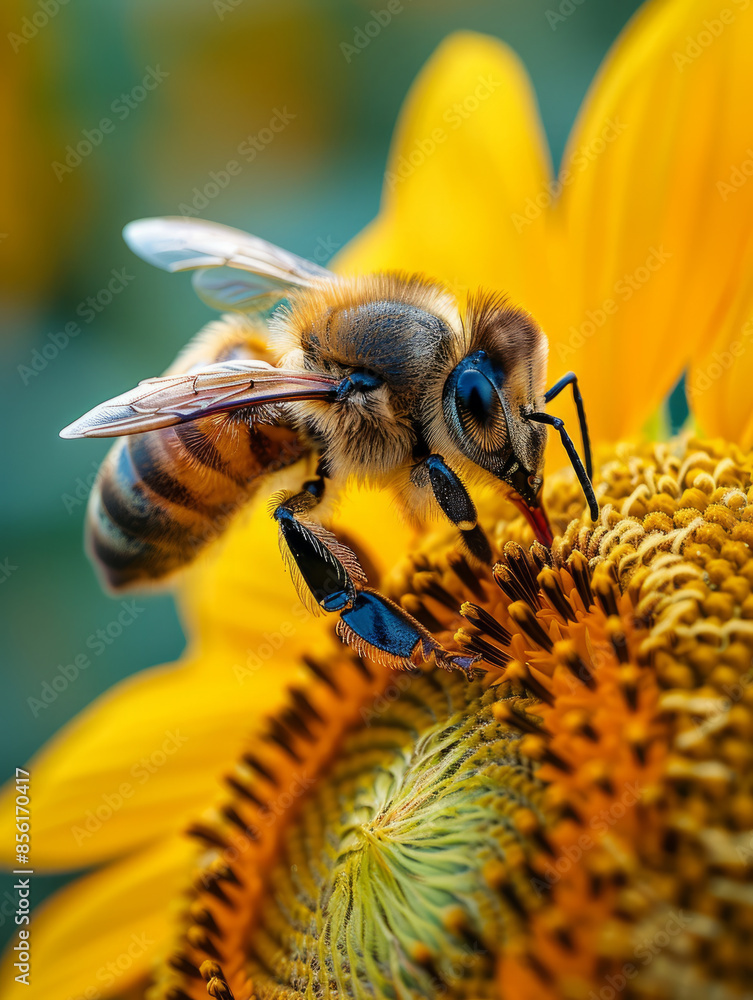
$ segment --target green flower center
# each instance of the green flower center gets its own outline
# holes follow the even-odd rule
[[[499,694],[455,676],[438,673],[403,679],[398,700],[378,699],[366,726],[347,740],[339,759],[288,832],[281,858],[272,875],[261,925],[253,936],[254,955],[248,970],[259,998],[282,997],[291,989],[341,997],[432,997],[438,995],[481,998],[493,995],[494,955],[512,914],[498,892],[498,872],[518,838],[510,818],[518,807],[534,808],[543,787],[532,778],[530,762],[517,754],[518,736],[494,719],[491,708]]]

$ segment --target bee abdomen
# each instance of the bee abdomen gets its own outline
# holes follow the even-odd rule
[[[116,588],[163,579],[194,559],[206,544],[223,532],[235,513],[254,495],[260,477],[275,467],[287,466],[301,457],[303,450],[292,432],[277,428],[252,428],[236,415],[225,415],[120,439],[108,454],[90,500],[87,524],[87,542],[90,553],[110,587]]]

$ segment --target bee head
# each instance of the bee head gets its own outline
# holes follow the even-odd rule
[[[445,381],[442,396],[442,410],[445,424],[456,447],[478,467],[510,486],[529,508],[540,506],[545,428],[526,419],[526,414],[542,406],[545,374],[546,338],[529,316],[491,297],[479,297],[471,301],[466,327],[468,352],[458,361]]]

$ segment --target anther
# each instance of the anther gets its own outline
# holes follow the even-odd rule
[[[221,932],[211,912],[199,901],[194,901],[189,908],[190,915],[194,922],[203,927],[211,933],[216,935]],[[198,970],[194,970],[198,975]]]
[[[480,655],[489,663],[499,667],[505,667],[510,660],[510,654],[494,646],[481,636],[470,633],[465,628],[459,628],[454,635],[455,641],[465,650]]]
[[[550,738],[551,734],[545,729],[542,722],[529,715],[514,710],[510,702],[506,700],[494,704],[492,711],[496,720],[518,729],[522,732],[540,738],[545,737]]]
[[[195,925],[189,927],[186,932],[186,938],[191,946],[214,958],[220,958],[220,953],[216,946],[207,933],[200,927]]]
[[[279,719],[272,719],[270,722],[270,729],[266,736],[267,739],[275,743],[294,761],[299,764],[304,761],[292,746],[292,738],[282,723]]]
[[[632,711],[637,710],[638,698],[638,683],[640,676],[640,668],[633,664],[626,664],[619,670],[618,683],[619,687],[627,704]]]
[[[495,618],[484,609],[470,602],[464,602],[460,609],[460,613],[466,620],[497,641],[505,645],[510,643],[512,636]]]
[[[467,561],[461,553],[450,557],[448,561],[450,567],[458,577],[461,582],[471,591],[477,599],[484,600],[485,596],[483,587],[477,574],[472,570]]]
[[[567,568],[573,577],[576,587],[586,609],[592,606],[594,602],[590,584],[590,572],[588,561],[583,553],[578,550],[574,550],[567,560]]]
[[[267,809],[266,803],[262,800],[238,778],[232,775],[226,775],[224,778],[225,783],[235,792],[240,796],[253,804],[263,811]]]
[[[302,738],[311,743],[315,738],[302,715],[292,707],[287,707],[281,714],[281,720],[286,729],[291,729],[300,734]]]
[[[572,766],[559,755],[550,749],[544,737],[551,735],[543,731],[543,727],[538,733],[530,732],[521,740],[520,747],[521,753],[533,760],[550,764],[564,773],[570,774],[573,770]]]
[[[243,884],[236,874],[233,868],[231,867],[221,859],[216,859],[211,866],[211,870],[217,879],[229,882],[240,887]]]
[[[329,671],[321,664],[310,656],[303,655],[302,660],[307,667],[336,694],[340,695],[341,691],[339,687]]]
[[[419,577],[417,583],[422,595],[428,596],[433,598],[453,612],[457,614],[458,604],[458,600],[443,587],[433,576],[428,579]]]
[[[627,643],[627,638],[621,621],[618,616],[611,616],[607,619],[606,626],[606,632],[619,661],[624,664],[629,661],[629,653]]]
[[[227,849],[229,845],[225,839],[216,831],[201,823],[195,822],[190,825],[185,831],[187,835],[204,841],[209,844],[223,849]]]
[[[418,596],[408,593],[401,598],[401,604],[404,610],[413,617],[429,631],[433,633],[439,632],[445,630],[445,625],[429,610]]]
[[[513,620],[532,641],[548,652],[552,650],[553,643],[536,616],[530,605],[523,601],[512,602],[507,611]]]
[[[200,978],[199,969],[183,954],[177,953],[172,955],[168,958],[167,963],[171,968],[185,976],[191,978]]]
[[[537,578],[540,588],[550,602],[555,611],[566,621],[575,622],[577,618],[571,605],[564,593],[560,575],[549,567],[545,567],[539,574]]]
[[[205,979],[208,994],[215,1000],[234,1000],[234,996],[226,980],[221,966],[215,962],[208,960],[203,962],[200,968],[201,977]]]
[[[585,711],[577,709],[573,709],[563,715],[562,720],[563,728],[572,733],[583,736],[593,742],[598,742],[600,738],[598,733],[591,724]]]
[[[614,566],[612,563],[600,564],[606,568],[596,576],[593,581],[593,588],[605,612],[609,616],[618,616],[619,612],[615,594],[618,587],[616,582]]]
[[[513,542],[508,542],[504,547],[503,554],[504,560],[522,592],[522,596],[535,606],[539,607],[539,590],[536,578],[538,567],[534,568],[531,564],[529,553],[521,546]]]
[[[591,669],[580,656],[572,640],[562,640],[553,644],[553,652],[556,659],[559,663],[569,670],[571,674],[581,681],[591,690],[595,689],[596,683]]]
[[[251,768],[272,784],[277,785],[278,783],[276,776],[264,765],[258,760],[258,758],[250,754],[245,754],[243,757],[244,762]]]
[[[324,722],[323,718],[311,702],[307,695],[299,688],[291,688],[290,693],[293,700],[300,713],[318,722]]]
[[[259,835],[258,830],[253,827],[249,826],[246,822],[232,806],[227,805],[222,808],[222,813],[225,818],[234,825],[245,835],[251,840],[255,841],[259,839]]]
[[[511,660],[506,669],[505,678],[516,681],[540,700],[551,706],[554,702],[554,695],[544,682],[534,676],[529,666],[517,660]]]

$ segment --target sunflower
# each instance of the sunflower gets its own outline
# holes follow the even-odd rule
[[[753,192],[748,111],[753,88],[753,16],[744,0],[722,10],[706,0],[653,0],[633,19],[606,60],[585,103],[556,178],[547,156],[529,83],[516,57],[498,41],[469,33],[448,38],[421,73],[403,109],[388,166],[381,215],[343,253],[337,266],[347,273],[400,267],[442,279],[460,298],[480,286],[502,290],[537,317],[550,338],[550,376],[577,370],[598,450],[595,483],[601,517],[592,523],[571,471],[548,474],[544,495],[556,536],[550,550],[534,542],[512,506],[487,496],[480,507],[498,559],[488,574],[470,567],[443,526],[415,535],[397,522],[383,497],[355,492],[339,523],[373,567],[372,579],[443,641],[482,656],[485,675],[475,680],[434,669],[397,675],[355,656],[336,641],[329,622],[305,618],[280,564],[272,525],[263,507],[238,520],[187,576],[180,597],[190,641],[182,663],[136,675],[90,707],[31,762],[34,871],[94,868],[33,913],[31,998],[353,997],[563,999],[749,997],[753,980],[753,665],[753,416],[747,402],[753,359]],[[683,371],[698,437],[648,442],[646,429]],[[14,975],[10,952],[1,982],[6,993]]]

